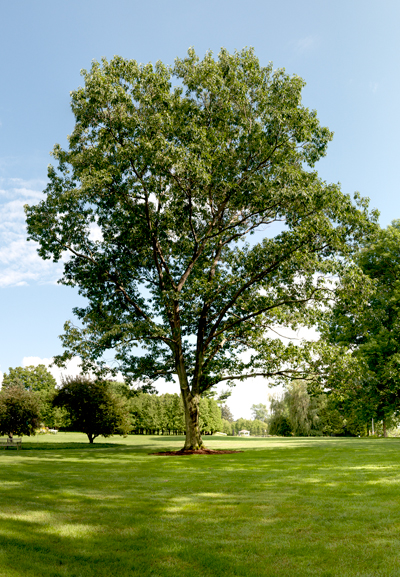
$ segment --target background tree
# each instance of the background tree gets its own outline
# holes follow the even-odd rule
[[[295,436],[308,436],[313,426],[314,416],[311,405],[311,399],[307,390],[307,383],[303,381],[294,381],[288,385],[284,399],[288,408],[288,414],[291,425],[292,431]]]
[[[222,423],[221,432],[225,433],[226,435],[233,436],[235,433],[234,422],[232,422],[223,418],[222,419]]]
[[[56,390],[56,380],[44,365],[41,364],[36,366],[9,368],[9,372],[4,374],[3,378],[2,387],[7,388],[17,385],[23,386],[25,390],[35,392],[40,401],[41,420],[48,426],[52,427],[57,426],[57,428],[65,423],[65,416],[59,408],[54,408],[52,403]]]
[[[269,431],[270,435],[319,436],[365,436],[367,432],[365,426],[365,420],[355,411],[353,406],[333,392],[329,393],[309,394],[306,381],[296,380],[288,385],[282,397],[271,400],[271,414],[269,418]]]
[[[76,430],[87,434],[90,443],[93,443],[94,439],[100,435],[106,437],[116,434],[126,434],[130,430],[129,415],[126,405],[121,398],[111,392],[110,384],[106,381],[95,380],[82,376],[64,378],[61,388],[57,392],[53,402],[56,407],[62,407],[67,410],[72,427]]]
[[[389,227],[378,232],[373,242],[365,245],[357,256],[356,262],[364,274],[363,283],[371,279],[370,293],[367,301],[361,304],[351,297],[358,287],[353,278],[346,276],[342,278],[333,310],[328,323],[322,327],[324,337],[338,348],[336,363],[331,363],[336,370],[330,374],[328,383],[356,422],[362,421],[370,423],[372,418],[383,421],[385,436],[388,423],[396,416],[400,408],[400,221],[396,220]],[[342,358],[346,359],[346,364],[342,364]]]
[[[221,410],[217,403],[214,399],[206,398],[201,398],[199,405],[199,424],[200,432],[207,434],[212,434],[217,431],[219,431],[222,427]]]
[[[16,384],[20,384],[27,390],[38,392],[43,392],[50,393],[54,392],[56,385],[56,381],[46,367],[42,364],[39,365],[23,367],[9,368],[9,373],[4,373],[3,378],[2,387],[7,388]]]
[[[267,430],[267,425],[263,422],[256,419],[255,420],[247,419],[240,418],[233,423],[233,430],[237,436],[241,430],[248,430],[252,436],[261,436],[266,434]]]
[[[221,407],[221,418],[229,422],[233,422],[234,420],[233,414],[232,413],[230,409],[227,404],[222,404]]]
[[[268,415],[269,417],[267,406],[264,404],[261,403],[257,404],[253,404],[250,409],[252,413],[253,419],[256,419],[265,422],[268,420]]]
[[[365,202],[357,198],[357,206],[335,185],[321,181],[313,167],[324,154],[332,135],[300,101],[304,81],[296,75],[290,77],[283,71],[261,66],[251,48],[230,55],[224,48],[215,60],[210,52],[201,61],[192,48],[185,59],[176,59],[173,68],[157,62],[155,66],[117,57],[110,61],[94,62],[89,72],[83,72],[84,86],[72,93],[72,110],[77,120],[66,151],[56,144],[53,153],[59,168],[50,167],[45,200],[26,209],[29,238],[39,242],[39,255],[58,261],[68,252],[61,283],[77,287],[88,300],[87,308],[74,309],[81,327],[67,322],[62,340],[66,352],[56,359],[60,365],[76,354],[82,358],[83,371],[106,371],[103,353],[112,348],[125,378],[153,383],[160,377],[179,380],[185,415],[186,450],[202,447],[199,423],[199,399],[216,384],[258,376],[287,376],[307,369],[311,345],[284,344],[273,331],[282,327],[313,326],[330,299],[326,278],[344,268],[351,254],[370,227]],[[90,233],[94,226],[100,229],[95,240]],[[270,232],[261,232],[276,222],[280,224]]]
[[[183,405],[181,397],[177,394],[152,395],[148,394],[139,394],[130,399],[129,406],[131,417],[132,428],[134,432],[139,433],[155,434],[167,432],[169,434],[182,434],[185,428],[184,413]],[[216,400],[209,398],[201,398],[200,405],[199,425],[201,433],[211,434],[222,428],[221,411]]]
[[[0,435],[6,434],[11,438],[15,435],[34,435],[40,424],[41,415],[40,410],[40,400],[37,393],[27,390],[20,384],[13,384],[8,382],[7,386],[0,389]]]
[[[269,420],[268,426],[268,430],[269,434],[273,435],[284,436],[290,436],[293,432],[293,428],[289,416],[289,411],[287,402],[287,397],[283,396],[282,398],[272,398],[270,401],[270,408],[271,414]]]

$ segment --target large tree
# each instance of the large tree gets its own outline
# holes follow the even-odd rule
[[[399,415],[400,409],[400,220],[396,220],[386,229],[379,230],[372,242],[365,244],[356,256],[355,260],[364,276],[359,276],[357,283],[352,276],[344,275],[338,287],[335,304],[331,315],[326,317],[327,323],[321,327],[326,340],[337,347],[336,362],[330,363],[335,369],[328,379],[328,383],[332,391],[341,401],[344,407],[368,421],[372,418],[384,421],[384,435],[386,436],[386,426],[394,416]],[[369,283],[369,291],[361,302],[354,293],[359,292],[361,281],[364,287]]]
[[[223,49],[216,60],[210,52],[201,61],[192,48],[185,59],[176,59],[173,67],[160,63],[143,65],[118,57],[93,64],[91,70],[83,72],[84,86],[72,93],[72,110],[77,120],[66,151],[56,144],[53,153],[59,167],[49,167],[49,181],[43,202],[26,208],[29,238],[39,242],[39,255],[57,261],[69,253],[61,283],[79,288],[88,301],[87,307],[74,309],[80,326],[67,322],[62,339],[66,352],[57,359],[60,364],[75,354],[81,357],[84,371],[105,369],[104,353],[111,348],[126,378],[152,382],[160,378],[178,378],[185,411],[187,450],[202,447],[199,425],[199,400],[204,393],[222,380],[230,384],[258,375],[268,377],[301,371],[310,355],[307,347],[281,341],[279,327],[312,326],[329,299],[325,278],[346,266],[347,259],[371,225],[365,202],[358,198],[355,205],[336,185],[323,182],[312,167],[324,154],[333,133],[320,125],[315,112],[301,105],[302,78],[261,65],[251,48],[230,54]]]

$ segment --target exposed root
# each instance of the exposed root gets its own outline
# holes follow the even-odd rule
[[[180,456],[198,454],[204,455],[227,454],[237,453],[241,453],[244,451],[232,450],[215,450],[204,448],[193,450],[188,450],[182,449],[178,451],[170,451],[162,452],[150,453],[150,455],[173,456]]]

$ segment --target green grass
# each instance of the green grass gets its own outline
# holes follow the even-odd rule
[[[99,439],[90,447],[84,435],[64,433],[23,439],[23,450],[0,451],[0,577],[116,577],[139,576],[167,577],[256,576],[286,577],[291,576],[400,576],[400,439],[261,439],[205,438],[208,447],[244,449],[243,453],[220,455],[197,455],[181,457],[153,456],[147,453],[182,446],[183,437],[138,437]]]

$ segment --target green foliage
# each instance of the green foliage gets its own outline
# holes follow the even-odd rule
[[[71,423],[71,427],[78,431],[83,432],[88,436],[89,442],[93,443],[94,439],[100,435],[106,437],[116,434],[127,434],[130,429],[127,406],[123,399],[112,393],[110,385],[107,381],[94,380],[83,376],[65,378],[60,389],[56,393],[53,403],[55,407],[60,407],[66,410]]]
[[[266,422],[268,418],[268,410],[266,405],[261,403],[257,404],[253,404],[250,409],[252,413],[253,417],[253,419],[256,419],[261,421]]]
[[[56,389],[56,381],[49,371],[43,364],[36,366],[9,368],[9,372],[4,374],[3,378],[2,387],[7,388],[17,385],[22,386],[25,390],[35,392],[40,402],[40,406],[41,420],[49,427],[57,427],[65,425],[65,414],[58,409],[54,409],[52,403]]]
[[[391,421],[400,411],[400,252],[400,221],[394,221],[387,229],[379,230],[373,242],[366,244],[358,254],[356,261],[364,276],[360,277],[360,281],[367,285],[369,289],[367,296],[363,302],[350,297],[358,290],[360,283],[356,284],[347,276],[342,277],[335,304],[329,322],[322,326],[324,338],[339,349],[337,357],[332,365],[334,371],[329,376],[328,383],[342,404],[348,406],[348,411],[353,413],[353,420],[367,422],[373,418],[384,421],[389,426]],[[347,362],[343,363],[340,358],[345,358]]]
[[[199,421],[200,429],[201,433],[212,434],[215,432],[220,430],[222,426],[221,411],[216,401],[207,398],[203,398],[200,400],[199,411]]]
[[[312,413],[311,400],[307,390],[307,383],[303,381],[293,381],[288,387],[285,396],[285,400],[288,407],[289,419],[294,436],[309,436],[312,427],[314,415]]]
[[[222,432],[226,434],[226,435],[233,436],[235,433],[234,423],[232,421],[222,418],[222,426],[220,430],[220,432]]]
[[[41,403],[38,393],[25,389],[22,385],[8,382],[6,387],[3,387],[0,391],[0,435],[8,434],[8,436],[19,435],[34,435],[40,424],[41,414]]]
[[[269,428],[269,434],[272,435],[284,436],[288,436],[292,435],[293,431],[291,423],[289,418],[282,414],[274,415],[270,421]]]
[[[314,430],[319,430],[324,436],[336,436],[343,435],[345,426],[347,422],[343,415],[336,407],[336,403],[332,397],[324,394],[311,398],[317,406],[317,414],[315,420]]]
[[[234,420],[234,418],[230,409],[227,404],[222,404],[220,408],[221,408],[221,418],[229,422],[233,422]]]
[[[366,432],[365,421],[359,418],[359,416],[348,403],[340,402],[334,394],[325,394],[309,395],[307,388],[307,382],[300,380],[295,380],[288,386],[282,398],[271,400],[271,414],[269,418],[269,431],[270,435],[319,436],[365,436]]]
[[[306,371],[313,358],[312,344],[286,344],[271,335],[270,327],[314,326],[333,297],[325,277],[342,271],[363,237],[373,229],[365,201],[356,196],[355,203],[334,184],[326,184],[313,169],[316,162],[325,155],[332,134],[300,100],[304,82],[300,77],[261,66],[252,48],[231,54],[223,48],[216,59],[209,52],[201,61],[192,48],[185,59],[176,59],[174,66],[143,64],[117,57],[93,63],[90,71],[83,71],[84,85],[72,93],[72,110],[77,120],[66,151],[56,144],[53,153],[59,167],[50,166],[45,200],[26,209],[29,238],[39,243],[39,256],[59,261],[68,252],[61,284],[77,287],[87,300],[87,307],[74,309],[81,328],[67,321],[62,341],[66,352],[55,359],[59,365],[78,354],[84,371],[109,371],[102,360],[104,351],[112,349],[126,379],[151,384],[161,377],[171,381],[177,375],[184,400],[190,447],[200,446],[198,414],[199,398],[219,382],[241,380],[260,375],[283,378]],[[273,238],[267,233],[256,243],[251,235],[276,222],[283,230]],[[98,241],[89,235],[94,225],[99,228]]]
[[[36,366],[9,368],[9,373],[4,373],[3,377],[2,388],[6,388],[18,384],[22,385],[25,389],[30,391],[50,393],[54,392],[56,386],[56,382],[54,378],[45,366],[41,364]]]
[[[267,427],[266,423],[258,420],[253,420],[240,418],[233,423],[233,430],[236,436],[242,430],[246,430],[250,431],[250,435],[255,435],[260,436],[265,435],[267,431]]]
[[[161,395],[139,394],[131,399],[129,403],[129,408],[131,416],[132,430],[139,433],[145,432],[150,433],[155,432],[178,433],[182,434],[185,429],[185,424],[183,404],[180,395],[176,394],[165,394]],[[222,428],[221,411],[216,401],[211,398],[205,398],[200,400],[200,414],[199,425],[202,434],[212,434]]]

